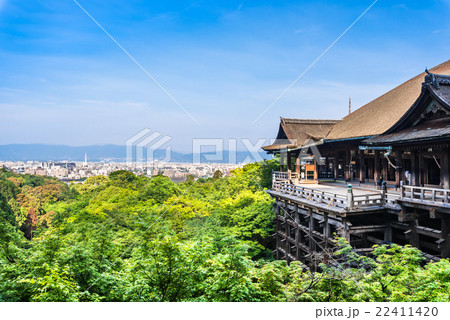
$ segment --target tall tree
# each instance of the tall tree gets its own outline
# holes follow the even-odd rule
[[[33,237],[33,233],[36,229],[38,220],[37,216],[36,211],[33,207],[31,207],[28,212],[27,218],[24,224],[24,231],[25,237],[29,240],[31,240]]]

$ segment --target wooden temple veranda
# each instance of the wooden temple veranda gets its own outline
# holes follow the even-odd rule
[[[268,192],[275,200],[276,246],[274,252],[276,258],[301,261],[310,267],[329,260],[335,234],[344,238],[361,254],[370,254],[373,245],[387,243],[409,244],[420,249],[427,260],[436,260],[450,257],[450,60],[406,82],[350,114],[341,120],[282,119],[275,143],[262,149],[280,155],[280,170],[273,173],[273,186]]]

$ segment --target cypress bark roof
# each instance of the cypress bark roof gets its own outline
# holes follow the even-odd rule
[[[420,125],[416,127],[412,127],[395,133],[389,134],[385,134],[363,141],[364,144],[371,145],[389,145],[405,143],[419,142],[423,142],[432,140],[434,141],[450,137],[450,122],[448,117],[444,119],[437,119],[431,120]]]
[[[420,142],[431,140],[447,139],[450,135],[450,76],[435,74],[429,74],[425,77],[425,81],[422,85],[422,91],[420,96],[399,121],[392,126],[386,133],[363,141],[363,143],[368,145],[393,144]]]
[[[316,142],[324,138],[335,124],[339,122],[339,120],[330,120],[308,119],[298,119],[280,118],[280,124],[278,133],[276,139],[272,145],[262,147],[263,150],[268,151],[276,151],[285,148],[294,148],[303,146],[312,141]]]
[[[419,96],[421,92],[421,85],[426,74],[424,72],[365,105],[350,114],[344,118],[331,129],[325,139],[330,140],[373,136],[381,134],[385,132],[393,126],[408,110],[413,104]],[[430,69],[430,73],[450,75],[450,60]]]

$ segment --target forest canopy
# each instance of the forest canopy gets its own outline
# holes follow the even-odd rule
[[[246,165],[234,171],[231,176],[225,177],[218,171],[213,178],[175,184],[168,178],[160,175],[152,177],[138,176],[126,171],[116,171],[109,175],[88,178],[84,183],[69,186],[54,178],[15,174],[4,170],[0,170],[0,301],[450,301],[450,264],[448,260],[425,264],[419,250],[408,246],[389,245],[375,246],[372,257],[358,256],[343,239],[337,238],[333,261],[313,272],[298,262],[275,261],[272,254],[274,224],[273,201],[264,190],[271,187],[271,171],[278,166],[274,160]]]

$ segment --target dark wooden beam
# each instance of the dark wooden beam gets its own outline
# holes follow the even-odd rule
[[[367,236],[367,240],[371,242],[371,243],[378,244],[383,244],[383,240],[377,238],[372,236]]]
[[[438,230],[422,226],[417,225],[416,228],[418,234],[425,235],[430,237],[437,238],[437,239],[441,238],[441,230]]]
[[[352,234],[360,234],[374,232],[380,231],[384,232],[386,227],[386,225],[368,225],[366,226],[353,226],[349,228],[349,233]]]

